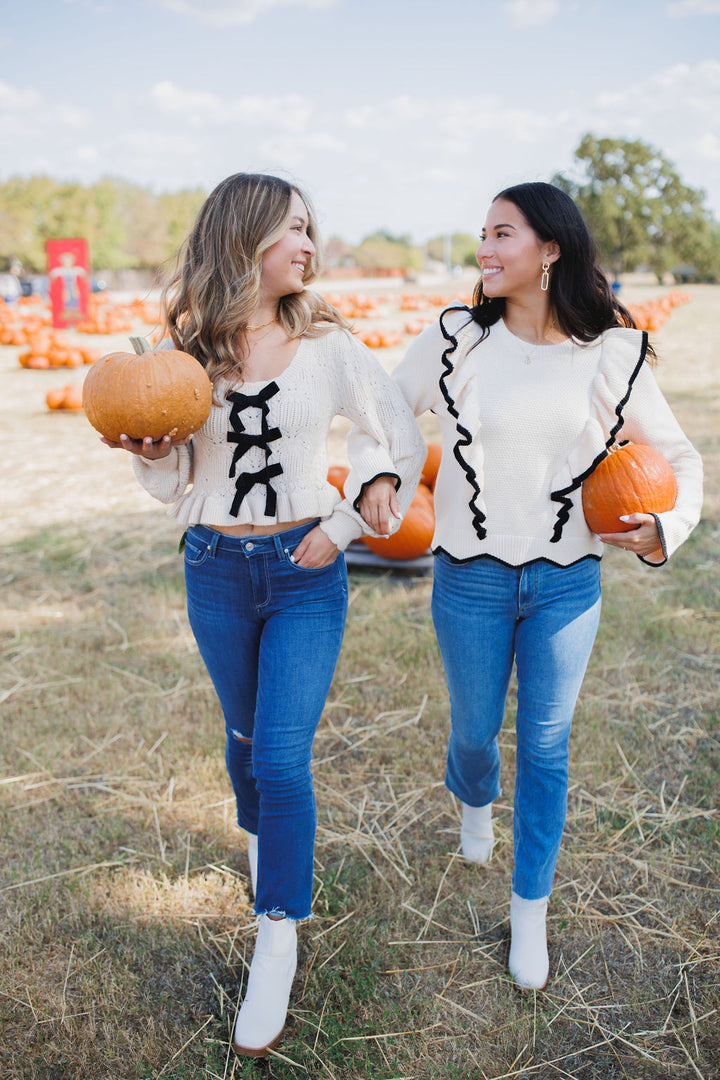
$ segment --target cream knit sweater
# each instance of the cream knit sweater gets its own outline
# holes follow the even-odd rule
[[[631,440],[659,448],[672,466],[679,486],[675,509],[656,515],[665,560],[688,536],[699,518],[702,500],[702,464],[699,456],[681,430],[644,359],[647,337],[641,331],[613,327],[589,345],[568,343],[535,347],[512,335],[501,319],[479,345],[480,328],[470,318],[469,311],[449,309],[418,337],[392,375],[417,417],[428,409],[435,411],[442,427],[442,459],[435,490],[436,527],[432,546],[459,561],[488,555],[515,567],[540,559],[564,566],[586,557],[601,558],[603,545],[584,522],[580,485],[611,444]],[[367,440],[360,432],[352,432],[350,445],[358,452]]]
[[[317,516],[324,531],[340,549],[369,529],[354,508],[363,485],[386,473],[399,479],[398,499],[403,514],[412,499],[425,458],[426,446],[402,393],[368,349],[346,330],[331,330],[318,338],[302,338],[291,364],[276,379],[233,386],[222,380],[215,385],[216,400],[206,424],[185,445],[174,448],[168,457],[152,462],[136,456],[132,461],[139,481],[154,498],[174,506],[167,512],[183,524],[229,525],[289,522]],[[328,481],[327,438],[332,420],[338,415],[349,418],[368,437],[364,446],[350,455],[351,472],[346,482],[344,500]]]

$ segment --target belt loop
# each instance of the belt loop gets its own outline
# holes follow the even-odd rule
[[[218,531],[214,529],[208,529],[208,531],[211,535],[207,546],[210,553],[210,557],[215,558],[217,549],[222,534]]]
[[[271,534],[276,554],[277,554],[278,558],[282,558],[284,554],[283,538],[283,533],[274,533],[276,534]]]

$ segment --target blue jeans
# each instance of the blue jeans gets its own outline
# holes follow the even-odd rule
[[[600,569],[598,560],[586,559],[566,568],[540,561],[514,568],[485,557],[459,565],[440,552],[435,559],[432,605],[433,618],[447,678],[451,709],[451,727],[447,757],[446,786],[465,804],[475,807],[487,805],[500,795],[500,757],[498,745],[513,662],[517,671],[518,696],[516,730],[517,752],[514,806],[514,853],[513,890],[528,901],[550,895],[567,809],[569,738],[573,712],[595,638],[600,614]]]
[[[347,580],[343,555],[324,569],[305,569],[291,563],[290,556],[302,537],[318,523],[314,522],[270,536],[230,537],[204,526],[191,526],[185,540],[185,567],[188,613],[192,630],[222,706],[226,730],[226,763],[236,798],[238,825],[258,836],[258,881],[255,909],[258,914],[279,913],[298,920],[311,914],[316,808],[310,763],[314,736],[330,688],[343,637],[347,606]]]

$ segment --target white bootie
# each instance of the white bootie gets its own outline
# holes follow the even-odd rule
[[[238,1055],[262,1057],[279,1042],[284,1029],[292,983],[297,965],[297,941],[296,922],[286,918],[274,920],[263,914],[259,917],[256,946],[249,972],[246,994],[237,1018],[232,1045]]]
[[[248,841],[247,852],[253,896],[257,895],[257,879],[258,857],[258,838],[256,834],[248,833]]]
[[[546,920],[548,897],[532,900],[525,900],[512,891],[510,908],[511,942],[508,965],[510,973],[517,984],[522,988],[540,990],[547,984],[549,972],[549,959],[547,947]]]
[[[494,835],[492,823],[492,803],[479,807],[472,807],[461,802],[462,808],[461,842],[463,855],[468,861],[486,864],[490,859],[494,841]]]

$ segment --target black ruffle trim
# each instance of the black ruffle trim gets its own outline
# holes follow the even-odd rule
[[[544,563],[560,568],[568,568],[588,559],[600,561],[603,556],[590,553],[582,556],[570,563],[560,563],[545,557],[539,557],[520,564],[512,564],[496,556],[486,553],[481,553],[463,558],[454,557],[442,547],[442,545],[432,549],[433,555],[443,554],[452,564],[462,565],[482,559],[493,561],[511,569],[519,569],[539,563]]]
[[[485,515],[476,505],[476,501],[481,492],[476,472],[463,456],[462,449],[472,444],[472,434],[459,423],[459,415],[446,381],[455,368],[449,356],[457,349],[458,344],[457,337],[448,330],[444,323],[444,316],[450,312],[466,311],[472,320],[472,312],[465,306],[446,308],[439,317],[439,325],[444,338],[450,343],[442,355],[442,362],[445,370],[439,379],[439,386],[449,412],[456,422],[456,427],[459,437],[453,448],[453,454],[464,472],[473,492],[468,504],[472,514],[472,525],[479,539],[485,539],[488,530],[484,527]]]
[[[574,503],[568,496],[580,487],[584,481],[594,470],[601,461],[607,456],[611,446],[616,442],[616,436],[624,424],[623,411],[631,395],[634,384],[645,360],[648,344],[648,332],[642,331],[642,343],[638,361],[629,378],[626,393],[616,406],[615,411],[618,420],[611,430],[604,449],[583,473],[573,478],[571,482],[566,488],[551,492],[551,500],[560,503],[552,536],[549,542],[556,543],[560,541],[563,529],[568,520]]]

